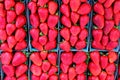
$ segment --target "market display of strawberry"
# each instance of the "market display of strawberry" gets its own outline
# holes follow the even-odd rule
[[[31,80],[58,80],[58,77],[57,72],[58,74],[57,60],[58,56],[56,52],[52,52],[43,51],[39,52],[34,52],[30,55],[31,65],[30,70],[32,74],[31,75]]]
[[[60,48],[65,51],[68,52],[69,52],[71,47],[75,47],[78,50],[80,50],[86,47],[87,43],[86,45],[86,39],[88,35],[88,31],[86,27],[89,21],[89,17],[88,13],[89,14],[91,10],[91,5],[86,1],[88,0],[62,0],[62,3],[60,7],[60,11],[62,15],[61,18],[62,29],[60,30],[60,34],[63,39],[63,40],[60,44]]]
[[[10,52],[3,52],[2,51],[1,56],[2,70],[5,74],[4,80],[28,80],[27,74],[26,73],[28,69],[27,65],[24,63],[28,60],[27,59],[26,55],[22,52],[15,52],[14,54]]]
[[[40,51],[45,50],[51,50],[55,48],[56,48],[57,43],[57,39],[56,41],[58,33],[57,26],[59,18],[57,10],[58,10],[58,5],[56,1],[52,0],[53,1],[47,0],[32,0],[28,3],[28,7],[30,11],[30,21],[32,28],[30,30],[30,34],[32,38],[31,45],[32,43],[32,47],[33,47]]]
[[[114,74],[116,70],[116,63],[115,62],[118,58],[118,54],[116,52],[110,51],[107,53],[103,53],[96,51],[94,51],[90,53],[90,61],[88,67],[88,68],[90,72],[90,77],[89,75],[88,80],[115,80],[115,78]]]
[[[112,50],[118,46],[118,42],[120,34],[119,31],[118,27],[120,22],[120,0],[99,0],[94,4],[93,8],[94,12],[93,20],[94,26],[92,32],[93,39],[92,44],[92,48],[103,50]]]
[[[85,52],[79,51],[81,52],[74,52],[76,53],[72,52],[62,52],[60,58],[61,56],[60,69],[61,71],[60,76],[60,80],[86,80],[87,78],[85,73],[87,69],[87,62],[86,64],[87,58],[87,53]]]
[[[8,52],[12,52],[12,50],[22,50],[26,48],[27,47],[27,43],[25,39],[26,37],[26,33],[27,33],[25,29],[26,28],[28,27],[24,25],[26,24],[26,18],[24,14],[25,8],[25,7],[24,3],[19,1],[20,2],[16,2],[15,0],[5,0],[2,2],[0,2],[0,50],[6,51]]]

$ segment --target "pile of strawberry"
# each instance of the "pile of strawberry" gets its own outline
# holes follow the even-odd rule
[[[95,52],[91,52],[90,55],[90,61],[88,67],[89,70],[91,74],[92,75],[88,77],[88,80],[115,80],[115,78],[114,74],[116,69],[116,65],[115,62],[118,58],[118,54],[115,52],[111,51],[106,54],[103,54],[103,56],[100,52],[96,51],[93,51]]]
[[[58,70],[57,63],[56,65],[57,61],[58,56],[57,58],[57,53],[53,52],[49,52],[49,53],[45,51],[41,51],[43,52],[34,52],[30,55],[30,59],[32,62],[30,69],[32,73],[31,77],[32,75],[31,79],[32,77],[32,80],[58,80],[58,75],[57,74]]]
[[[31,31],[30,29],[30,34],[32,38],[31,45],[32,43],[32,47],[33,47],[40,51],[45,50],[51,50],[55,48],[56,48],[56,44],[57,42],[56,40],[58,33],[56,26],[57,26],[59,19],[58,13],[57,12],[58,6],[57,2],[56,2],[53,0],[52,1],[46,0],[32,0],[28,3],[28,7],[31,13],[30,14],[30,22],[32,26]]]
[[[61,62],[60,67],[61,71],[60,76],[60,80],[86,80],[87,79],[85,73],[87,69],[87,62],[86,64],[87,57],[87,53],[85,52],[80,51],[82,52],[74,52],[76,53],[70,52],[62,52],[61,55]]]
[[[93,31],[92,29],[92,34],[93,38],[92,45],[93,48],[98,49],[104,50],[104,49],[108,50],[112,50],[118,46],[119,35],[120,37],[118,26],[120,22],[120,0],[98,0],[94,5],[94,7],[93,7],[95,15],[93,17],[93,22],[96,27],[94,27]],[[96,28],[98,29],[95,29]]]
[[[24,14],[25,8],[25,6],[23,2],[18,1],[18,2],[14,0],[5,0],[2,2],[0,2],[0,49],[4,51],[12,52],[13,48],[15,50],[22,50],[26,48],[27,46],[27,42],[25,41],[26,33],[24,26],[25,26],[26,22],[26,18]]]
[[[88,31],[86,27],[87,23],[88,25],[89,19],[89,15],[87,14],[89,14],[91,10],[91,6],[90,5],[87,1],[88,0],[62,0],[62,4],[61,5],[60,10],[62,14],[61,20],[62,26],[65,26],[60,30],[60,34],[61,36],[64,40],[64,41],[60,43],[60,48],[63,50],[68,52],[68,50],[69,52],[71,47],[75,47],[78,50],[80,50],[86,47],[86,39],[88,35]]]
[[[25,54],[22,52],[15,52],[15,54],[8,52],[3,52],[1,55],[2,70],[5,74],[5,76],[4,80],[28,80],[27,74],[26,73],[28,69],[27,65],[25,63],[27,59]]]

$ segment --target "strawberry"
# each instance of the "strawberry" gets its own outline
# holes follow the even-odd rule
[[[95,76],[90,76],[89,75],[88,80],[99,80],[99,77]]]
[[[80,74],[77,76],[77,80],[86,80],[86,75],[84,74]]]
[[[71,22],[72,20],[73,24],[76,24],[78,22],[80,15],[79,14],[75,12],[71,12]]]
[[[115,80],[115,79],[114,75],[107,75],[107,76],[106,80]]]
[[[24,39],[23,41],[17,43],[15,47],[15,50],[22,50],[26,48],[27,47],[27,43]]]
[[[70,0],[63,0],[61,1],[65,4],[68,4]]]
[[[43,51],[43,46],[38,42],[34,41],[32,41],[32,46],[37,49],[41,51],[42,49]]]
[[[81,4],[81,5],[77,12],[81,15],[85,15],[90,13],[91,9],[91,7],[89,3],[83,3],[85,4]]]
[[[28,80],[28,78],[26,74],[24,74],[17,79],[18,80]]]
[[[16,52],[14,56],[13,55],[12,65],[15,66],[21,65],[21,64],[26,62],[27,59],[25,54],[21,52]]]
[[[32,74],[31,79],[34,80],[40,80],[39,77],[40,76],[36,76]]]
[[[78,37],[76,36],[71,35],[70,40],[70,42],[71,46],[75,46],[76,43],[78,39]]]
[[[8,23],[12,23],[15,19],[16,18],[16,14],[14,10],[11,10],[7,11],[6,15],[7,13],[7,17],[6,18]]]
[[[16,80],[16,78],[15,77],[11,77],[7,76],[3,79],[6,80]]]
[[[50,41],[52,41],[56,40],[58,33],[56,29],[50,29],[48,33],[49,42]]]
[[[17,28],[19,28],[23,27],[26,23],[26,17],[23,15],[19,15],[16,19],[16,24],[15,24]]]
[[[116,69],[116,67],[114,63],[112,63],[108,64],[108,65],[105,70],[106,70],[107,74],[111,75],[114,74],[114,73]]]
[[[70,67],[69,69],[68,76],[69,80],[73,80],[76,76],[76,72],[74,67]]]
[[[50,76],[46,73],[42,73],[39,80],[47,80],[49,77]]]
[[[71,27],[71,23],[70,18],[66,17],[67,16],[62,16],[61,21],[61,23],[65,26],[69,28]]]
[[[15,46],[17,42],[14,36],[10,36],[7,38],[7,42],[10,49],[11,47],[11,49]]]
[[[67,65],[63,63],[60,64],[60,69],[61,69],[63,73],[67,73],[69,68],[69,65]]]
[[[30,34],[32,38],[34,41],[38,41],[39,35],[39,29],[33,28],[30,30]]]
[[[42,7],[46,4],[47,4],[49,0],[38,0],[37,5],[41,7]]]
[[[59,69],[55,66],[51,66],[51,68],[49,70],[48,75],[50,75],[50,76],[54,74],[56,74],[56,73],[58,70]]]
[[[0,9],[0,15],[1,17],[5,17],[6,15],[6,10],[2,9]]]
[[[70,32],[68,28],[65,27],[61,29],[60,34],[66,41],[69,41],[70,37]]]
[[[64,41],[60,43],[60,48],[65,51],[68,52],[70,51],[70,43],[68,41]]]
[[[107,67],[108,63],[108,57],[103,55],[103,56],[100,57],[100,64],[102,69],[105,69]]]
[[[26,36],[26,31],[22,28],[18,28],[20,29],[17,29],[15,33],[15,37],[16,41],[20,41],[24,40]]]
[[[3,10],[4,8],[4,4],[2,3],[0,3],[0,10]]]
[[[41,50],[40,55],[43,61],[44,60],[47,58],[48,52],[46,51],[42,51]]]
[[[54,12],[56,12],[58,8],[58,4],[54,1],[49,1],[48,3],[48,7],[49,13],[52,15],[56,13]]]
[[[12,59],[12,53],[7,52],[3,52],[1,55],[1,63],[5,65],[11,64],[10,63]]]
[[[102,71],[99,76],[99,79],[102,80],[106,80],[107,74],[106,72]]]
[[[82,2],[87,2],[87,0],[79,0]]]
[[[117,59],[118,58],[117,53],[116,53],[112,51],[110,51],[109,53],[108,51],[108,55],[109,61],[110,63],[114,63]]]
[[[104,8],[102,4],[98,2],[97,1],[94,5],[94,11],[99,14],[102,15],[104,15]]]
[[[118,42],[114,41],[110,41],[107,45],[106,48],[107,50],[111,50],[117,47],[118,46]]]
[[[72,11],[76,12],[78,9],[81,3],[80,0],[70,0],[70,7]]]
[[[7,43],[2,43],[0,49],[4,51],[11,52],[12,52],[12,49],[9,48]]]
[[[11,65],[2,65],[2,69],[5,74],[10,77],[13,77],[15,72],[15,70],[13,66]]]
[[[55,40],[53,41],[46,42],[48,43],[45,45],[45,50],[51,50],[55,48],[56,48],[56,41]]]
[[[114,17],[115,25],[118,26],[120,22],[120,12],[115,14],[114,13]]]
[[[103,3],[107,0],[98,0],[100,4],[101,3]]]
[[[61,55],[61,60],[63,64],[67,65],[71,65],[72,64],[73,54],[72,52],[63,52]]]
[[[1,17],[0,15],[0,29],[5,29],[6,23],[6,21],[5,17]]]
[[[48,17],[48,9],[46,8],[39,8],[38,11],[39,16],[40,20],[40,22],[45,22]]]
[[[92,47],[97,49],[101,49],[101,50],[105,49],[105,48],[100,42],[94,41],[92,43]]]
[[[96,14],[93,18],[93,23],[100,29],[102,29],[104,26],[104,17],[102,15]]]
[[[73,36],[77,36],[80,32],[81,30],[79,26],[71,26],[70,31],[70,32]]]
[[[65,73],[61,73],[60,76],[60,80],[68,80],[68,75]]]
[[[4,42],[7,38],[7,34],[5,30],[0,29],[0,40],[2,40]]]
[[[27,69],[27,65],[23,64],[21,64],[21,65],[17,67],[15,73],[17,78],[18,77],[19,77],[26,72],[28,68]]]
[[[50,69],[51,65],[49,61],[43,61],[42,64],[41,68],[43,72],[46,72]]]
[[[10,8],[14,7],[15,3],[15,1],[13,0],[5,0],[4,2],[5,8],[6,10],[10,10]]]
[[[79,39],[83,41],[84,40],[87,38],[88,34],[88,33],[87,29],[83,28],[85,29],[82,29],[79,35]]]
[[[30,10],[32,14],[36,13],[37,9],[37,4],[35,2],[31,1],[30,1],[27,6],[29,10]]]
[[[108,35],[110,31],[111,31],[114,26],[114,21],[112,20],[107,21],[106,19],[104,29],[103,30],[105,35]]]
[[[115,0],[106,0],[104,4],[104,7],[107,8],[108,8],[112,5]]]
[[[58,80],[58,76],[55,74],[51,76],[50,75],[49,80]]]
[[[42,46],[46,44],[48,40],[47,37],[48,36],[40,36],[39,38],[39,42]]]
[[[56,65],[57,59],[57,54],[53,52],[52,52],[50,53],[49,53],[47,57],[49,62],[53,65]]]
[[[50,29],[55,29],[55,28],[58,23],[59,17],[56,15],[49,15],[47,22],[48,25]]]
[[[13,24],[7,24],[6,27],[6,31],[9,36],[14,33],[14,32],[16,28],[17,27]]]
[[[87,24],[88,24],[89,20],[89,16],[87,15],[82,15],[84,16],[80,16],[80,25],[81,29],[84,29]]]
[[[42,65],[42,60],[39,53],[37,52],[35,52],[30,55],[30,59],[35,65],[40,66]]]
[[[67,17],[71,16],[70,15],[70,7],[68,5],[64,4],[62,4],[60,8],[60,12]]]
[[[105,8],[105,19],[109,20],[113,18],[113,12],[112,7],[108,7],[110,8]]]
[[[35,14],[31,14],[30,17],[30,22],[33,28],[38,28],[39,24],[40,24],[39,17],[36,13]]]
[[[76,45],[75,46],[76,49],[79,50],[80,50],[86,47],[86,41],[79,41],[81,40],[77,41]]]
[[[47,23],[41,23],[39,27],[41,31],[44,35],[47,35],[48,33],[48,28]]]
[[[73,62],[77,64],[83,63],[87,58],[87,57],[86,53],[81,51],[82,52],[76,52],[76,53],[73,57]]]
[[[15,10],[17,15],[19,15],[24,12],[25,8],[25,7],[24,3],[20,2],[17,2],[15,5]]]
[[[31,72],[36,76],[40,76],[42,73],[41,67],[34,64],[32,64],[30,68]]]
[[[119,30],[115,28],[114,27],[111,31],[109,36],[111,41],[118,41],[120,34],[119,35]]]
[[[120,7],[117,6],[120,6],[120,1],[115,1],[113,10],[115,15],[117,13],[120,11]]]
[[[85,72],[87,69],[87,65],[84,61],[83,63],[77,64],[76,67],[76,72],[77,74],[81,74]]]

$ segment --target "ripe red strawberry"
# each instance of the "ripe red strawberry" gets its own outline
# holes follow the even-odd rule
[[[12,52],[12,49],[9,48],[7,43],[2,43],[0,49],[4,51],[11,52]]]
[[[107,74],[111,75],[114,74],[114,73],[116,69],[116,67],[114,63],[112,63],[108,64],[108,65],[105,70],[106,70]]]
[[[70,40],[70,42],[71,46],[75,46],[76,43],[78,39],[78,37],[76,36],[71,35]]]
[[[85,29],[82,29],[79,35],[79,39],[81,40],[85,40],[87,38],[88,34],[88,33],[87,29],[83,28]]]
[[[48,33],[48,28],[47,23],[41,23],[39,27],[41,31],[44,35],[47,35]]]
[[[70,7],[68,5],[64,4],[62,4],[60,8],[61,13],[67,17],[71,16],[70,15]]]
[[[5,29],[6,23],[6,21],[5,17],[1,17],[0,15],[0,29]]]
[[[32,74],[31,79],[34,80],[40,80],[39,76],[36,76]]]
[[[45,45],[45,50],[51,50],[55,48],[56,48],[56,41],[55,40],[53,41],[46,42],[48,43]]]
[[[83,63],[87,58],[87,56],[85,52],[76,52],[76,53],[73,58],[73,62],[77,64]]]
[[[46,73],[42,73],[39,80],[47,80],[49,77],[50,76]]]
[[[6,15],[6,10],[2,9],[0,9],[0,15],[1,17],[5,17]]]
[[[88,23],[89,21],[89,16],[87,15],[82,15],[84,16],[80,16],[80,25],[81,29],[84,29]]]
[[[47,58],[48,52],[46,51],[42,51],[41,50],[40,55],[43,61],[44,60]]]
[[[3,52],[1,55],[1,63],[5,65],[10,64],[10,63],[12,59],[12,53],[7,52]]]
[[[27,69],[27,65],[23,64],[21,64],[21,65],[17,67],[15,72],[16,76],[16,77],[20,77],[22,75],[26,72],[28,68]]]
[[[46,8],[39,8],[38,11],[39,16],[40,20],[40,22],[45,22],[48,17],[48,9]]]
[[[43,46],[38,42],[34,41],[32,41],[32,46],[37,49],[41,51],[42,49],[43,51]]]
[[[16,14],[14,10],[11,10],[7,11],[7,18],[6,18],[8,23],[12,23],[15,19],[16,18]]]
[[[120,11],[120,7],[117,6],[120,6],[120,1],[115,1],[113,10],[115,15],[117,13]]]
[[[110,8],[105,8],[105,19],[109,20],[113,18],[113,12],[112,7],[108,7]]]
[[[61,29],[60,34],[67,42],[70,38],[70,32],[68,28],[65,27]]]
[[[30,10],[32,14],[36,13],[37,9],[37,4],[35,2],[31,1],[27,4],[29,5],[27,6],[29,10]]]
[[[100,57],[100,64],[102,69],[105,69],[107,67],[108,63],[108,57],[103,55],[103,56]]]
[[[104,3],[106,0],[98,0],[100,3]]]
[[[24,3],[20,2],[17,2],[15,5],[15,10],[17,15],[19,15],[23,13],[25,9],[25,7]]]
[[[61,21],[61,23],[65,26],[69,28],[71,27],[71,23],[70,18],[66,17],[67,16],[62,16]]]
[[[5,30],[0,29],[0,40],[2,40],[4,42],[7,38],[7,34]]]
[[[28,80],[28,78],[26,74],[24,74],[17,79],[18,80]]]
[[[27,47],[27,43],[24,39],[23,41],[17,43],[15,47],[15,50],[22,50],[26,48]]]
[[[57,12],[58,4],[54,1],[49,1],[48,4],[48,8],[49,12],[51,15],[55,14],[56,10]]]
[[[71,22],[72,20],[73,24],[76,24],[78,22],[80,15],[79,14],[75,12],[71,12]]]
[[[81,3],[80,0],[70,0],[70,6],[71,10],[76,12],[80,6]]]
[[[89,75],[88,80],[99,80],[99,77],[95,76],[90,76]]]
[[[13,0],[5,0],[4,2],[5,8],[6,10],[10,10],[10,8],[14,7],[15,3],[15,1]]]
[[[48,40],[47,37],[48,36],[40,36],[39,38],[39,42],[42,46],[46,44]]]
[[[42,7],[46,4],[47,4],[49,0],[38,0],[37,5],[41,7]]]
[[[107,75],[107,76],[106,80],[115,80],[115,79],[114,75]]]
[[[102,80],[106,80],[107,74],[106,72],[102,71],[99,76],[99,79]]]
[[[73,80],[76,76],[76,72],[74,67],[70,67],[69,69],[68,76],[69,80]]]
[[[58,80],[58,76],[55,74],[51,76],[50,75],[49,80]]]
[[[15,37],[16,41],[20,41],[24,40],[26,36],[26,31],[22,28],[18,28],[20,29],[17,29],[15,33]]]
[[[49,70],[48,75],[50,76],[57,73],[55,72],[58,72],[58,68],[55,66],[51,66],[51,68]]]
[[[70,0],[63,0],[61,1],[65,4],[68,4]]]
[[[16,78],[15,77],[11,77],[7,76],[3,79],[6,80],[16,80]]]
[[[118,46],[118,42],[114,41],[115,42],[111,41],[107,44],[106,48],[107,50],[111,50],[117,47]]]
[[[17,42],[15,38],[15,36],[10,36],[7,38],[7,42],[10,49],[11,47],[11,49],[15,46]]]
[[[30,68],[31,72],[36,76],[40,76],[42,73],[41,67],[34,64],[32,64]]]
[[[14,24],[7,24],[6,27],[6,31],[9,36],[15,31],[16,27]]]
[[[102,29],[104,26],[104,17],[102,15],[96,14],[93,18],[93,23],[100,29]]]
[[[61,73],[60,76],[60,80],[68,80],[68,75],[65,73]]]
[[[110,63],[114,63],[117,59],[118,58],[117,53],[116,53],[112,51],[110,51],[109,53],[108,51],[108,55],[109,61]]]
[[[115,28],[114,27],[111,31],[109,36],[111,41],[118,41],[120,34],[119,35],[119,30]]]
[[[50,29],[55,29],[55,28],[58,23],[59,17],[56,15],[49,15],[47,22],[48,25]]]
[[[81,30],[79,26],[71,26],[70,31],[73,36],[77,36],[80,32]],[[65,33],[65,35],[66,35],[66,34]]]
[[[65,51],[68,52],[70,51],[70,43],[68,41],[64,41],[60,43],[60,48]]]
[[[15,66],[21,65],[21,64],[26,62],[27,59],[25,54],[21,52],[16,52],[14,56],[13,55],[12,65]]]
[[[51,66],[50,62],[45,60],[45,61],[42,62],[42,66],[41,67],[43,72],[45,72],[49,71],[49,70]]]
[[[116,26],[118,26],[120,22],[120,12],[119,12],[115,14],[114,15],[114,19]]]
[[[30,34],[32,38],[34,41],[38,41],[39,35],[39,29],[33,28],[30,30]]]
[[[84,74],[80,74],[77,76],[77,80],[86,80],[86,75]]]
[[[50,54],[49,52],[47,59],[48,57],[48,61],[53,65],[56,65],[57,59],[57,54],[53,52],[51,52]]]
[[[33,28],[38,28],[38,27],[40,23],[38,15],[35,13],[36,14],[31,14],[30,17],[30,22]]]
[[[73,54],[72,52],[63,52],[61,55],[61,60],[63,64],[67,65],[71,65],[72,64]]]
[[[63,63],[60,64],[60,69],[61,69],[63,73],[67,73],[69,68],[69,65],[67,65]]]
[[[94,41],[92,43],[92,47],[97,49],[101,49],[101,50],[105,49],[105,48],[100,42]]]
[[[90,13],[91,9],[91,7],[89,3],[85,3],[81,5],[77,12],[82,15],[85,15]]]
[[[104,8],[102,4],[98,2],[96,2],[94,6],[94,11],[99,14],[102,15],[104,15]]]
[[[4,4],[2,3],[0,3],[0,10],[3,10],[4,8]]]
[[[56,29],[50,29],[48,35],[49,41],[53,41],[56,40],[58,33]]]
[[[26,23],[26,17],[23,15],[19,15],[16,19],[16,24],[15,24],[17,28],[19,28],[23,27]]]
[[[79,50],[80,50],[86,47],[86,41],[85,40],[83,41],[78,41],[75,46],[76,49]]]
[[[42,60],[39,53],[37,52],[35,52],[30,55],[30,59],[35,65],[40,66],[42,65]]]
[[[104,7],[107,8],[108,8],[112,5],[115,0],[106,0],[104,4]]]
[[[85,72],[87,69],[87,65],[84,61],[83,63],[77,64],[76,67],[76,72],[77,74],[81,74]]]

